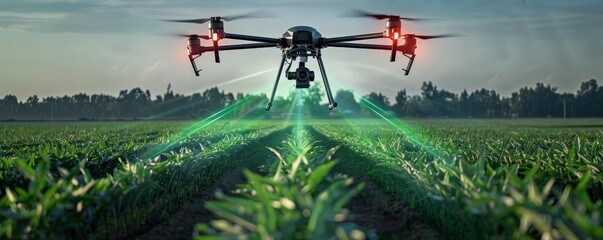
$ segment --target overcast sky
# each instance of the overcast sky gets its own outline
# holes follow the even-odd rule
[[[405,0],[372,0],[290,1],[274,0],[253,1],[243,0],[226,1],[175,0],[129,1],[122,0],[0,0],[0,98],[7,94],[15,94],[21,100],[36,93],[39,97],[70,95],[80,92],[118,94],[119,90],[137,87],[151,90],[153,95],[162,94],[170,81],[175,92],[187,94],[215,86],[230,92],[270,93],[280,59],[280,51],[276,49],[230,51],[221,53],[221,64],[214,63],[212,54],[203,55],[197,62],[203,70],[200,77],[195,77],[186,56],[186,39],[163,36],[173,32],[207,33],[207,25],[162,22],[154,19],[195,18],[242,13],[258,9],[268,9],[279,14],[281,18],[244,20],[225,23],[225,31],[235,33],[279,37],[290,27],[298,25],[312,25],[326,37],[384,31],[385,21],[338,17],[344,10],[355,8],[410,17],[429,18],[433,21],[403,23],[403,31],[421,34],[463,33],[466,37],[423,41],[418,42],[418,54],[410,76],[403,76],[401,69],[407,63],[400,55],[397,62],[390,64],[388,51],[329,48],[323,50],[323,57],[332,87],[352,89],[357,93],[382,92],[393,98],[397,90],[405,88],[411,94],[419,93],[421,82],[432,81],[439,87],[456,92],[481,88],[494,89],[506,96],[521,87],[541,82],[555,86],[562,92],[575,92],[581,82],[594,78],[603,81],[603,1],[597,0],[488,0]],[[284,95],[292,88],[293,82],[281,81],[279,94]],[[308,66],[319,73],[314,60]],[[386,38],[372,42],[388,44]],[[221,44],[237,42],[225,40]]]

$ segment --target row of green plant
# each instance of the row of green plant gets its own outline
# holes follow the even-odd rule
[[[283,126],[271,126],[243,133],[235,131],[222,135],[221,139],[211,144],[194,149],[188,147],[168,148],[157,157],[130,161],[121,158],[120,165],[113,173],[100,178],[93,177],[86,165],[86,159],[80,159],[80,163],[72,168],[57,167],[58,175],[52,171],[54,159],[50,157],[48,150],[42,150],[40,158],[32,165],[30,160],[17,157],[10,158],[14,167],[29,180],[26,187],[7,187],[5,196],[0,201],[0,238],[53,239],[92,238],[114,238],[120,236],[124,237],[149,224],[164,219],[187,199],[203,190],[203,188],[213,183],[218,176],[228,170],[231,164],[237,164],[245,153],[241,151],[251,149],[257,139],[264,138],[277,131],[282,130]],[[188,142],[187,138],[202,139],[202,134],[175,139],[169,135],[170,142],[163,145],[179,146],[171,142]]]
[[[269,148],[277,157],[276,161],[268,168],[268,174],[263,176],[245,169],[247,183],[240,185],[233,195],[226,194],[220,191],[216,193],[216,201],[207,202],[205,206],[219,218],[208,223],[201,223],[196,226],[196,239],[362,239],[375,236],[351,222],[348,210],[344,208],[345,204],[362,189],[363,184],[354,184],[353,178],[343,175],[330,175],[331,170],[338,162],[332,159],[337,147],[328,150],[318,147],[310,135],[299,125],[294,130],[280,151]]]
[[[220,141],[226,134],[233,133],[244,134],[252,130],[238,126],[223,127],[219,124],[206,128],[180,139],[174,139],[178,132],[184,125],[180,122],[170,123],[159,123],[135,123],[131,124],[115,123],[94,124],[86,123],[68,124],[15,124],[0,130],[0,187],[0,196],[4,195],[3,189],[7,187],[24,187],[28,184],[28,180],[14,165],[14,159],[23,159],[28,166],[35,168],[37,163],[43,158],[52,159],[50,169],[54,176],[59,176],[58,167],[69,169],[77,166],[82,162],[93,178],[100,178],[113,173],[113,171],[121,166],[120,161],[126,161],[133,162],[153,157],[162,152],[178,151],[185,147],[191,150],[198,150],[205,146]],[[259,129],[267,126],[258,126]]]
[[[493,125],[455,127],[434,125],[420,130],[409,128],[401,123],[393,130],[390,125],[380,126],[376,124],[358,125],[352,123],[349,128],[325,124],[315,127],[320,133],[349,147],[357,154],[376,163],[376,167],[370,171],[369,175],[392,193],[399,194],[418,212],[431,221],[432,225],[452,238],[477,239],[496,236],[505,238],[603,239],[603,201],[602,147],[603,135],[599,129],[573,129],[509,128]]]

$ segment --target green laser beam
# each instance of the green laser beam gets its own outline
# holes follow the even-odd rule
[[[352,94],[359,99],[361,104],[381,118],[395,129],[403,134],[413,143],[419,146],[431,154],[440,158],[442,155],[435,150],[432,146],[428,144],[428,139],[424,138],[421,134],[416,132],[412,127],[402,121],[397,117],[388,112],[364,97],[359,95],[352,91]],[[337,83],[333,84],[340,87]]]
[[[404,134],[412,143],[419,145],[423,149],[427,151],[431,154],[438,157],[438,158],[442,158],[442,155],[426,142],[429,142],[423,136],[412,129],[412,127],[405,123],[401,121],[398,117],[393,115],[372,102],[364,97],[351,92],[360,99],[360,103],[366,107],[371,111],[384,120],[392,126],[398,131]]]
[[[147,150],[146,152],[142,154],[143,158],[151,157],[165,151],[170,148],[179,143],[183,140],[189,137],[193,134],[198,132],[220,119],[229,114],[245,103],[249,102],[251,98],[249,97],[245,97],[211,115],[199,121],[184,129],[177,134],[172,135],[167,143],[163,144],[161,147]]]

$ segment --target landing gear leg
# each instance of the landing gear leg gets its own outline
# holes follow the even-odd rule
[[[413,63],[416,55],[415,54],[411,55],[407,55],[405,54],[406,57],[409,58],[409,61],[406,69],[402,69],[405,73],[405,75],[408,75],[412,66]]]
[[[271,107],[273,102],[274,98],[278,85],[281,73],[282,73],[283,67],[286,59],[286,55],[283,53],[282,61],[281,62],[279,68],[274,86],[272,92],[270,99],[267,105],[266,106],[266,110],[270,110]]]
[[[333,100],[333,98],[329,83],[327,77],[324,65],[322,60],[320,50],[317,54],[317,61],[318,61],[321,74],[325,88],[329,104],[328,109],[331,110],[336,107],[337,107],[337,103]]]

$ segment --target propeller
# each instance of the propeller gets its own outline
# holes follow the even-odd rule
[[[435,35],[422,35],[406,34],[409,36],[413,36],[416,38],[426,40],[430,39],[443,38],[460,37],[464,36],[463,34],[451,33],[447,33],[449,34]]]
[[[373,13],[357,9],[355,9],[347,12],[343,14],[343,16],[348,17],[364,17],[373,18],[378,20],[389,19],[396,19],[410,21],[419,21],[426,20],[428,19],[420,18],[414,18],[402,17],[395,15],[381,14],[377,13]]]
[[[211,39],[208,35],[190,34],[182,32],[174,32],[176,33],[159,34],[162,36],[174,37],[183,38],[194,38],[194,37],[207,40]]]
[[[273,18],[278,16],[271,11],[265,10],[255,10],[257,11],[248,12],[248,13],[232,15],[224,16],[220,17],[221,20],[228,21],[232,21],[237,19],[254,18]],[[198,24],[202,24],[211,20],[211,18],[201,18],[197,19],[183,19],[179,20],[169,19],[162,19],[162,21],[173,22],[194,23]]]

